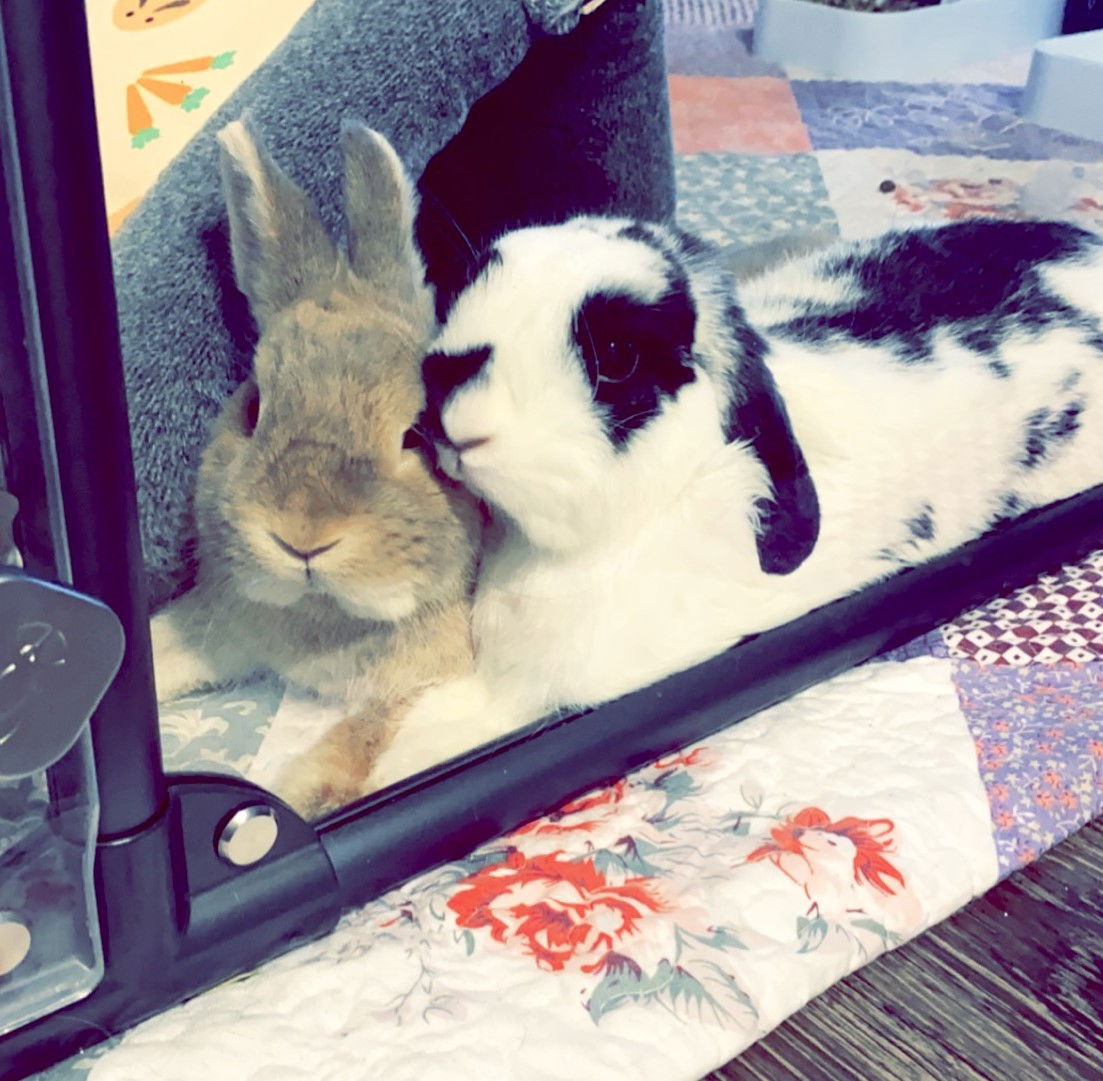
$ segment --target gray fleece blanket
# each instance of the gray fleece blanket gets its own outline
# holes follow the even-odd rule
[[[247,110],[278,161],[314,196],[329,227],[339,232],[341,208],[338,130],[344,116],[359,117],[391,138],[413,175],[422,175],[423,211],[418,230],[434,284],[457,278],[470,251],[459,232],[478,243],[511,225],[552,220],[580,210],[608,210],[660,218],[673,211],[673,172],[661,42],[661,12],[658,0],[610,0],[579,24],[580,0],[351,0],[317,0],[287,38],[170,165],[116,236],[113,251],[144,551],[153,603],[158,605],[188,583],[191,491],[207,425],[224,398],[248,371],[256,330],[233,281],[217,163],[216,132]]]

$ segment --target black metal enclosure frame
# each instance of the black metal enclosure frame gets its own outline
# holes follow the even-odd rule
[[[720,657],[596,710],[521,731],[342,810],[311,828],[271,795],[248,783],[215,776],[165,775],[161,765],[144,581],[83,8],[30,0],[0,0],[0,98],[6,214],[0,224],[0,413],[8,444],[10,481],[21,504],[17,537],[29,574],[68,584],[110,606],[123,624],[127,645],[122,667],[90,722],[102,811],[95,873],[107,974],[90,997],[0,1038],[0,1079],[13,1081],[331,929],[342,911],[360,904],[419,871],[456,857],[585,790],[732,723],[937,625],[962,610],[1102,543],[1103,487],[1024,517],[929,565],[907,571],[733,648]],[[247,869],[230,866],[215,851],[218,833],[235,812],[256,804],[273,809],[279,836],[267,856]]]

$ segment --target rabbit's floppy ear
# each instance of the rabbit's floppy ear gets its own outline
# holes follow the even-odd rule
[[[409,299],[423,288],[424,267],[413,241],[416,195],[401,160],[387,139],[381,134],[357,122],[346,120],[342,125],[342,145],[344,156],[348,256],[353,273],[378,290],[402,300]]]
[[[336,250],[311,200],[271,159],[264,147],[241,120],[226,125],[219,134],[223,186],[229,214],[231,249],[237,284],[249,301],[253,316],[262,331],[274,315],[304,295],[313,284],[333,277],[337,264]]]
[[[807,463],[793,432],[787,411],[771,372],[765,363],[766,343],[737,316],[733,320],[742,358],[733,375],[733,400],[729,410],[725,434],[729,441],[741,440],[749,444],[767,470],[773,489],[773,499],[760,501],[756,541],[760,567],[767,574],[789,574],[811,554],[819,535],[820,521],[818,497]]]

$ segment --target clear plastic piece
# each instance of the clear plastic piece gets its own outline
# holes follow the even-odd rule
[[[0,781],[0,1036],[88,996],[103,976],[103,959],[93,878],[98,806],[90,739],[86,731],[71,750],[49,770],[20,779]]]

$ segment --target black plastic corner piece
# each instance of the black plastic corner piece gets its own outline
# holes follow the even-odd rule
[[[333,929],[340,914],[339,893],[333,869],[313,830],[282,803],[255,786],[228,776],[193,775],[168,779],[168,801],[163,812],[148,827],[125,839],[99,843],[96,854],[96,883],[105,960],[105,977],[90,996],[0,1038],[0,1081],[20,1080],[174,1005]],[[235,825],[251,818],[266,822],[265,852],[252,866],[241,866],[228,857]]]

